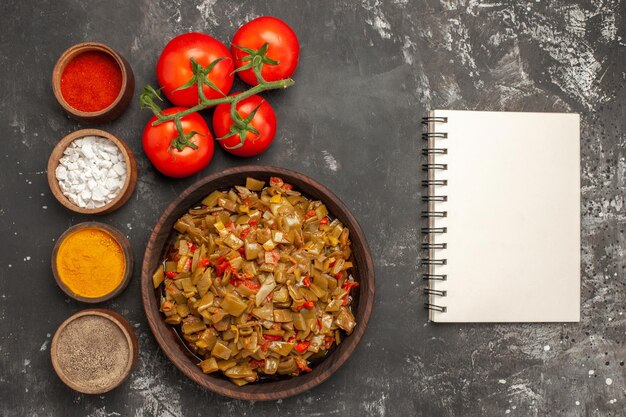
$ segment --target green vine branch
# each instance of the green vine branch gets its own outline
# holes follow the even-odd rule
[[[197,112],[216,105],[229,103],[231,117],[234,123],[228,135],[217,140],[223,140],[236,135],[240,135],[240,143],[230,149],[234,149],[243,146],[247,131],[258,135],[258,131],[249,125],[259,106],[245,119],[236,111],[237,104],[248,97],[270,90],[288,88],[296,82],[290,78],[268,82],[262,76],[262,65],[278,65],[279,62],[271,59],[266,56],[269,44],[265,43],[259,50],[255,50],[238,46],[234,46],[248,54],[241,59],[245,64],[233,72],[251,69],[255,75],[258,84],[240,93],[233,95],[226,95],[209,79],[209,74],[218,63],[225,58],[218,58],[205,67],[198,63],[192,58],[190,59],[193,75],[189,81],[173,91],[183,90],[197,84],[199,100],[198,104],[180,112],[169,115],[164,114],[162,109],[158,102],[163,102],[160,92],[149,85],[145,86],[139,98],[141,108],[151,110],[157,119],[152,123],[153,127],[171,121],[175,123],[178,135],[171,143],[171,148],[182,150],[186,146],[196,149],[196,145],[189,140],[197,133],[192,131],[185,135],[181,121],[184,117],[192,113]],[[224,95],[216,99],[208,99],[204,92],[204,85]]]

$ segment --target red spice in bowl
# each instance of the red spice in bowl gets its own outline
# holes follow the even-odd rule
[[[116,60],[109,54],[99,51],[86,51],[73,58],[66,66],[62,73],[60,85],[63,97],[70,106],[82,112],[95,112],[106,108],[112,104],[119,95],[122,85],[122,72]]]

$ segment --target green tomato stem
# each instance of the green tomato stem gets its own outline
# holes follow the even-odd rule
[[[290,78],[269,82],[264,81],[237,95],[228,96],[217,99],[209,99],[203,100],[198,104],[190,108],[180,112],[160,118],[153,122],[152,125],[156,126],[169,121],[174,121],[177,119],[181,119],[189,114],[203,110],[209,107],[221,104],[228,103],[232,104],[231,113],[235,109],[238,102],[246,98],[264,91],[283,88],[287,88],[294,85],[295,81]]]

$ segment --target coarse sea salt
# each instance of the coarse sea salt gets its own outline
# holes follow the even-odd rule
[[[66,148],[57,168],[55,174],[64,195],[77,206],[90,209],[102,207],[109,203],[118,196],[126,180],[126,167],[124,157],[117,145],[108,139],[96,136],[88,136],[75,140]]]

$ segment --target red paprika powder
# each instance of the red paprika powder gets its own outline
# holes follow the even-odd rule
[[[98,51],[88,51],[75,56],[66,66],[61,77],[61,92],[66,102],[74,109],[85,112],[93,112],[101,110],[113,103],[119,94],[122,84],[122,72],[116,60],[108,54]]]

